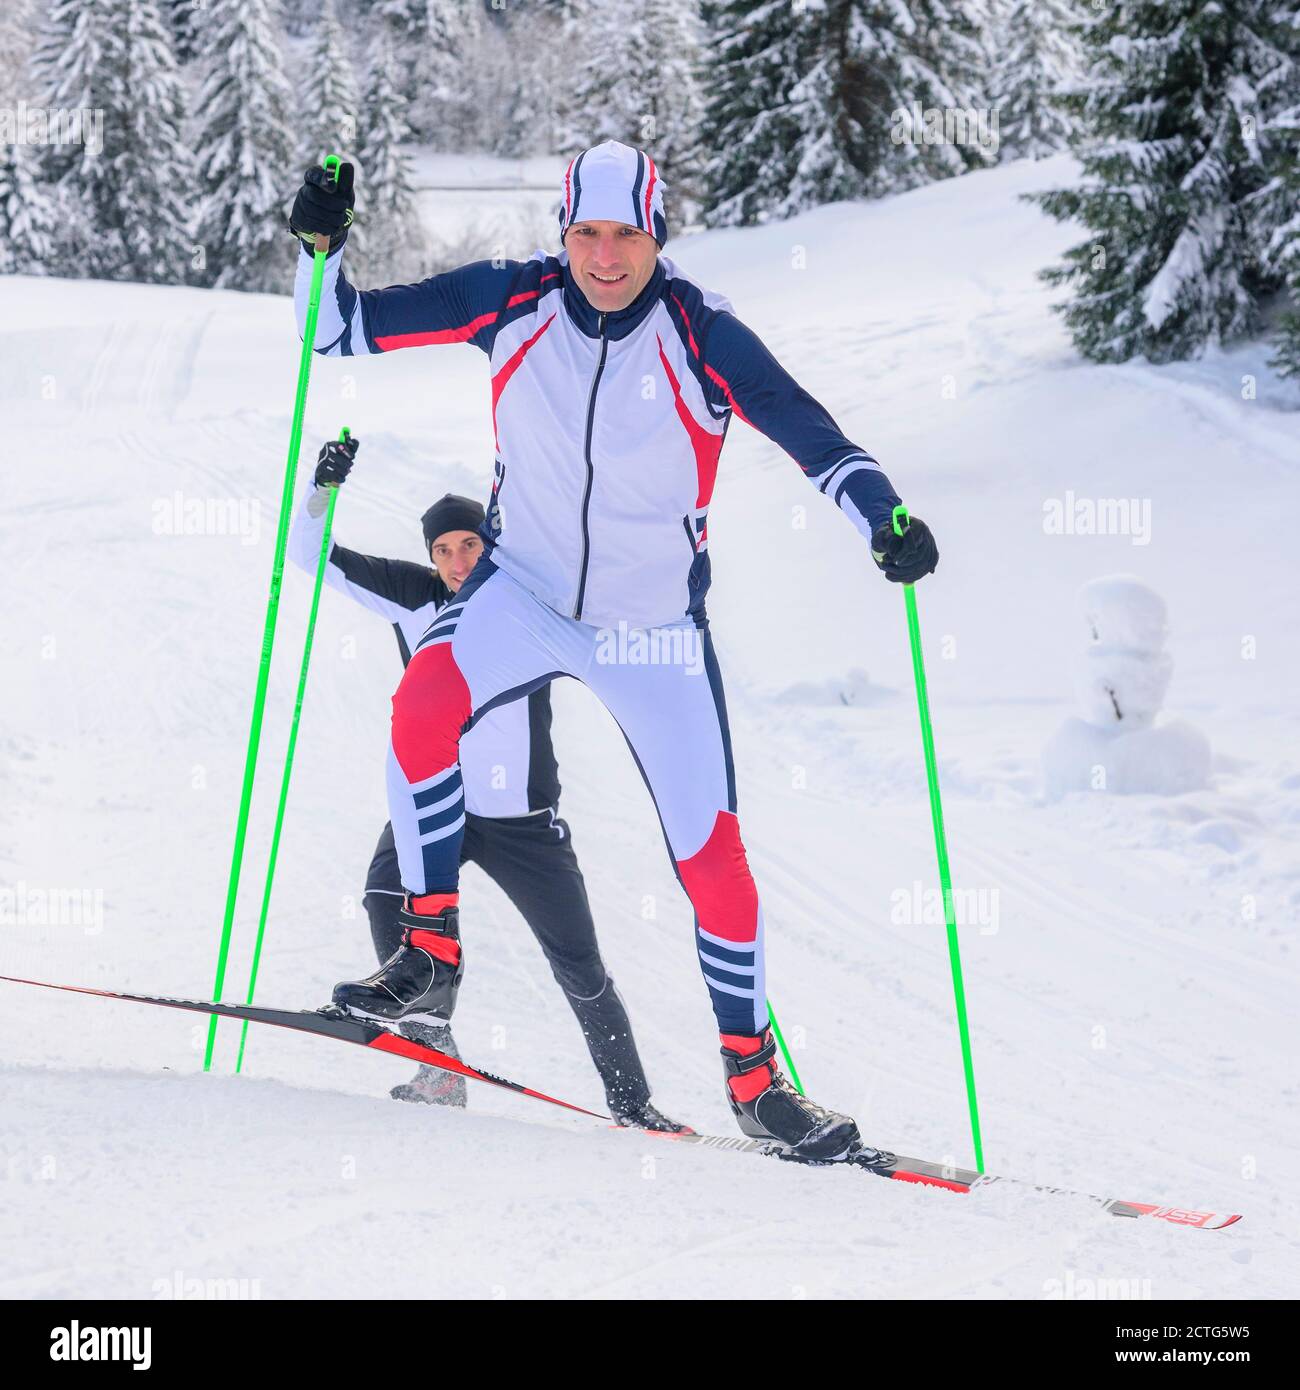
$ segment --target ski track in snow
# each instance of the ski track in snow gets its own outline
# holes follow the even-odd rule
[[[1107,1195],[1245,1212],[1246,1221],[1216,1234],[1114,1219],[1084,1202],[998,1187],[967,1197],[620,1135],[473,1084],[468,1114],[393,1105],[384,1094],[409,1066],[325,1041],[252,1029],[243,1078],[229,1077],[239,1030],[221,1024],[216,1075],[201,1074],[204,1019],[2,985],[0,1297],[149,1296],[172,1277],[256,1280],[260,1296],[707,1297],[741,1286],[762,1297],[1051,1297],[1065,1279],[1122,1279],[1155,1298],[1295,1294],[1300,1232],[1285,1180],[1297,1143],[1294,1019],[1300,782],[1294,757],[1293,554],[1275,518],[1295,494],[1295,400],[1248,346],[1171,368],[1083,366],[1073,356],[1035,273],[1075,239],[1016,197],[1072,176],[1060,158],[967,177],[873,205],[837,205],[771,228],[714,232],[668,248],[687,272],[720,291],[887,471],[940,540],[940,571],[918,589],[955,886],[996,893],[996,920],[960,928],[989,1171]],[[0,885],[97,890],[103,910],[84,926],[5,920],[0,970],[36,978],[201,997],[211,986],[270,565],[297,355],[289,303],[276,297],[13,279],[0,344],[0,392],[28,447],[6,497],[6,555],[21,601],[0,626],[8,678],[0,776]],[[728,689],[743,830],[768,920],[769,991],[811,1094],[856,1113],[870,1142],[968,1164],[970,1139],[943,924],[900,918],[896,903],[937,882],[901,597],[881,582],[856,536],[778,451],[738,423],[730,432],[709,526],[716,581],[709,608]],[[398,653],[390,630],[330,592],[323,599],[257,999],[308,1006],[370,963],[361,878],[384,817],[382,758]],[[555,738],[564,796],[609,967],[628,1003],[658,1104],[705,1130],[730,1133],[711,1016],[656,816],[614,723],[573,681],[555,687]],[[434,494],[490,486],[488,388],[478,353],[435,349],[315,365],[297,496],[319,443],[346,422],[363,442],[335,527],[346,545],[417,559],[419,515]],[[1069,661],[1082,643],[1073,597],[1086,578],[1137,572],[1168,600],[1175,676],[1166,705],[1206,732],[1217,758],[1211,787],[1182,797],[1040,799],[1037,754],[1072,706]],[[598,1109],[601,1090],[539,949],[497,888],[471,868],[463,885],[469,974],[456,1024],[463,1053],[481,1066]],[[311,585],[292,569],[285,580],[226,994],[243,997]],[[1152,498],[1153,542],[1044,535],[1042,504],[1069,489],[1081,495]],[[255,534],[170,535],[155,528],[175,495],[257,505]],[[1232,520],[1253,538],[1249,575],[1221,566],[1223,459],[1242,483]],[[395,1246],[382,1260],[357,1258],[377,1229]],[[1259,400],[1240,399],[1244,373],[1260,377]]]

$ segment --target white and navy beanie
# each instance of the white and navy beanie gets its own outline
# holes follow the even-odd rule
[[[613,140],[608,140],[586,150],[571,161],[564,175],[559,219],[561,243],[572,224],[579,221],[606,220],[626,223],[652,235],[661,249],[668,238],[663,202],[664,185],[652,158],[644,152]]]

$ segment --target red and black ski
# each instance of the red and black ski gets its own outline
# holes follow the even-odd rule
[[[1240,1214],[1226,1214],[1145,1203],[1137,1203],[991,1175],[864,1147],[837,1163],[846,1163],[882,1177],[944,1189],[956,1193],[968,1193],[978,1188],[1000,1183],[1056,1196],[1074,1197],[1094,1203],[1113,1215],[1124,1217],[1150,1216],[1177,1224],[1206,1229],[1220,1229],[1241,1220]],[[733,1151],[768,1155],[789,1160],[792,1156],[775,1150],[763,1140],[740,1137],[724,1137],[694,1134],[657,1134],[653,1137],[679,1143],[696,1144]],[[812,1164],[812,1166],[837,1166],[834,1162]]]
[[[406,1038],[379,1025],[358,1019],[331,1008],[320,1010],[281,1010],[253,1006],[145,995],[80,986],[63,985],[0,975],[0,981],[29,985],[262,1023],[335,1039],[403,1057],[528,1096],[562,1108],[599,1119],[608,1117],[473,1067],[445,1053]]]
[[[334,1009],[296,1011],[165,997],[50,983],[0,975],[2,981],[263,1023],[335,1039],[420,1062],[606,1122],[609,1117],[473,1067],[438,1050],[403,1037],[377,1024],[357,1019]],[[999,1182],[1049,1194],[1081,1198],[1094,1203],[1113,1215],[1125,1217],[1148,1216],[1175,1224],[1205,1229],[1221,1229],[1241,1220],[1240,1214],[1225,1214],[1154,1204],[1131,1202],[990,1175],[864,1147],[843,1161],[808,1165],[829,1167],[847,1164],[882,1177],[964,1193]],[[791,1156],[765,1141],[738,1136],[725,1137],[693,1133],[677,1134],[636,1131],[664,1141],[791,1160]]]

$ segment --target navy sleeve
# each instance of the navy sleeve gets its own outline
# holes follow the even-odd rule
[[[314,345],[316,352],[332,356],[366,355],[413,346],[468,342],[490,354],[499,318],[511,285],[524,263],[508,260],[474,262],[411,284],[358,292],[343,270],[344,245],[327,258]],[[300,337],[304,332],[314,258],[304,247],[300,253],[295,285],[295,306]]]
[[[810,481],[833,500],[869,540],[873,528],[890,521],[893,509],[900,501],[878,462],[863,448],[847,439],[827,410],[794,380],[751,329],[729,312],[720,311],[711,319],[702,351],[706,378],[717,393],[717,401],[764,434],[793,457]]]

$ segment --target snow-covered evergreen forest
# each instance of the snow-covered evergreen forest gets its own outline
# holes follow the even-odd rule
[[[1044,275],[1068,291],[1060,304],[1079,352],[1097,361],[1189,359],[1208,345],[1262,332],[1274,336],[1281,371],[1300,373],[1300,6],[1272,0],[1127,0],[1097,8],[1079,0],[664,0],[652,7],[612,0],[322,0],[7,0],[0,25],[0,271],[285,291],[294,262],[282,222],[300,167],[338,149],[361,169],[354,263],[387,280],[413,278],[442,264],[414,206],[412,160],[421,151],[562,157],[609,137],[650,150],[668,183],[673,230],[770,222],[834,200],[875,198],[1005,161],[1073,150],[1086,173],[1082,184],[1042,196],[1046,210],[1085,229],[1079,244]]]

